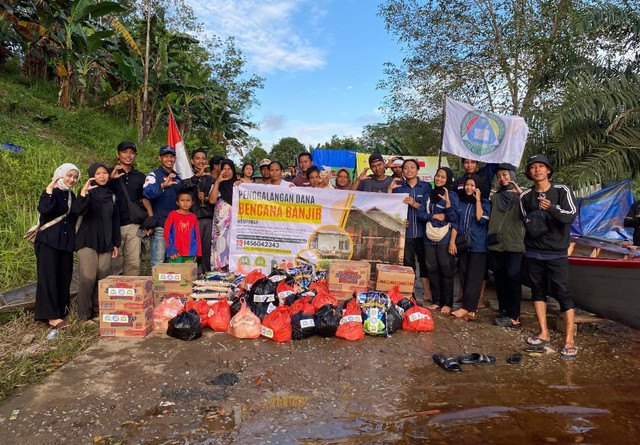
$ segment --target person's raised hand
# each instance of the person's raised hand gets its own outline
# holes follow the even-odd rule
[[[125,175],[125,171],[124,170],[120,164],[117,164],[113,169],[110,174],[110,179],[115,179],[119,178],[124,175]]]
[[[474,193],[474,195],[477,201],[481,201],[481,193],[480,189],[476,189]]]
[[[177,183],[179,182],[173,180],[176,176],[176,174],[174,173],[170,173],[166,178],[164,182],[161,184],[161,188],[164,188],[162,189],[175,185],[179,184]]]
[[[515,181],[509,181],[509,185],[510,183],[513,187],[513,189],[506,190],[508,191],[508,192],[521,194],[522,192],[521,188],[518,185]]]
[[[358,177],[358,181],[359,179],[361,181],[366,179],[370,179],[367,175],[368,171],[370,170],[369,167],[365,167]]]
[[[58,181],[64,177],[62,176],[55,176],[52,180],[47,186],[46,189],[46,193],[48,194],[52,194],[54,188],[58,188]]]
[[[447,188],[444,188],[444,194],[442,195],[438,195],[439,197],[445,201],[445,203],[449,204],[450,203],[449,192]]]

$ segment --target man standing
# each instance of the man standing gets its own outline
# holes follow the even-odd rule
[[[371,192],[386,193],[393,179],[392,177],[385,174],[386,169],[386,165],[381,154],[377,153],[374,153],[369,156],[369,168],[364,169],[356,180],[351,186],[351,190],[364,191]],[[372,174],[367,176],[366,174],[369,169],[372,171]]]
[[[177,173],[173,170],[176,160],[176,153],[175,148],[168,145],[165,145],[159,148],[159,159],[161,166],[147,175],[143,189],[143,196],[150,201],[155,222],[155,227],[151,238],[150,253],[152,267],[156,265],[164,262],[166,247],[164,236],[164,225],[169,212],[178,208],[177,203],[177,195],[182,186],[182,182]]]
[[[310,153],[306,152],[303,152],[298,155],[298,163],[299,171],[293,180],[293,184],[297,187],[310,187],[310,183],[306,175],[307,170],[313,165],[312,157]]]
[[[217,179],[220,174],[221,170],[221,163],[225,158],[219,155],[215,155],[217,156],[213,156],[209,163],[210,171],[210,177],[211,175],[215,183],[216,178]]]
[[[640,246],[640,200],[633,203],[627,215],[624,219],[624,227],[630,227],[634,228],[633,239],[633,246]]]
[[[210,257],[211,249],[212,225],[214,212],[214,205],[210,204],[208,197],[213,187],[215,180],[211,174],[206,173],[207,161],[207,154],[204,148],[199,148],[192,151],[191,158],[191,162],[194,172],[194,176],[183,181],[183,189],[191,194],[193,203],[190,211],[195,214],[201,243],[201,251],[202,255],[198,257],[199,273],[209,272],[211,269]]]
[[[454,182],[454,189],[461,199],[466,195],[464,188],[467,179],[475,174],[479,179],[480,183],[477,188],[481,189],[481,198],[485,199],[489,199],[491,188],[491,182],[498,164],[489,163],[477,171],[476,171],[479,162],[471,159],[462,158],[463,167],[466,172]]]
[[[403,179],[403,167],[404,159],[401,157],[394,157],[389,161],[389,165],[388,166],[392,171],[393,172],[392,176],[393,178],[397,178],[401,180]]]
[[[271,184],[270,172],[269,167],[271,163],[271,160],[265,158],[260,161],[259,165],[259,169],[261,174],[261,178],[256,178],[254,182],[264,184]]]
[[[137,147],[133,142],[123,141],[117,146],[117,155],[119,162],[110,172],[109,187],[115,195],[120,217],[121,245],[119,251],[119,260],[122,259],[122,275],[127,276],[138,276],[140,268],[141,239],[138,235],[138,230],[144,222],[149,226],[142,225],[148,235],[152,232],[154,224],[150,224],[150,221],[145,221],[145,215],[152,215],[151,203],[143,197],[143,186],[145,182],[145,175],[133,167],[137,153]]]
[[[525,341],[534,347],[545,344],[551,340],[546,317],[547,307],[546,300],[547,292],[559,302],[565,324],[565,341],[561,353],[563,357],[576,357],[578,350],[574,342],[574,304],[569,288],[569,274],[568,251],[570,240],[570,227],[577,215],[577,209],[572,192],[566,185],[549,182],[553,171],[547,156],[537,154],[527,159],[525,175],[534,182],[533,187],[524,191],[520,196],[521,211],[525,219],[525,258],[528,277],[532,285],[532,298],[541,333],[530,337]]]

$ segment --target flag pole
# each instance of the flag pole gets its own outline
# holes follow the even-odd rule
[[[443,108],[441,124],[441,141],[440,146],[438,152],[438,168],[439,170],[441,166],[442,154],[442,149],[444,137],[445,122],[446,116],[446,99],[447,97],[445,92],[443,99]]]

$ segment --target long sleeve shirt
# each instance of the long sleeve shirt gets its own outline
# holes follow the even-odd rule
[[[491,211],[490,202],[486,199],[482,199],[481,204],[483,212],[479,221],[476,216],[476,204],[471,204],[460,201],[459,206],[459,218],[456,227],[457,233],[470,233],[471,237],[471,246],[469,249],[470,252],[487,252],[487,229]]]
[[[36,242],[41,242],[53,248],[70,252],[74,252],[75,242],[75,235],[76,215],[71,213],[61,221],[43,230],[39,231],[36,237]],[[67,213],[69,209],[69,198],[74,202],[76,198],[72,191],[64,191],[54,187],[52,194],[48,194],[44,190],[41,196],[38,206],[38,211],[40,214],[40,223],[41,225],[51,221],[58,217]]]
[[[432,190],[431,185],[427,182],[418,180],[417,184],[412,187],[406,181],[402,181],[399,186],[393,190],[393,193],[407,193],[418,203],[422,206],[423,200],[427,198]],[[410,205],[409,204],[407,216],[408,225],[406,228],[406,238],[422,238],[425,233],[425,222],[418,219],[417,214],[418,209]]]
[[[151,203],[156,223],[156,227],[163,227],[170,211],[178,209],[177,202],[177,195],[182,187],[182,181],[175,171],[168,172],[162,167],[159,168],[149,173],[146,177],[143,189],[143,194]],[[177,174],[173,180],[178,183],[163,189],[161,185],[171,173]]]
[[[183,214],[176,211],[171,211],[166,219],[164,229],[164,236],[166,244],[166,258],[176,254],[180,256],[201,256],[201,244],[196,217],[194,213]]]
[[[439,228],[449,224],[455,225],[458,221],[459,213],[458,209],[459,201],[457,194],[453,192],[449,192],[450,207],[446,207],[446,202],[442,199],[435,203],[431,202],[428,196],[424,197],[423,203],[417,211],[417,217],[420,221],[429,222],[436,228]],[[430,240],[425,233],[424,242],[425,245],[443,245],[449,243],[451,236],[451,231],[450,228],[445,237],[437,242]],[[432,219],[435,214],[445,214],[445,221]]]

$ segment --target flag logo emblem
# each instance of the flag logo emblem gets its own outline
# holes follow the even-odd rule
[[[460,128],[460,134],[463,143],[468,150],[477,155],[482,156],[492,153],[500,146],[505,135],[505,123],[500,117],[494,114],[482,111],[471,111],[466,114],[461,123]]]

